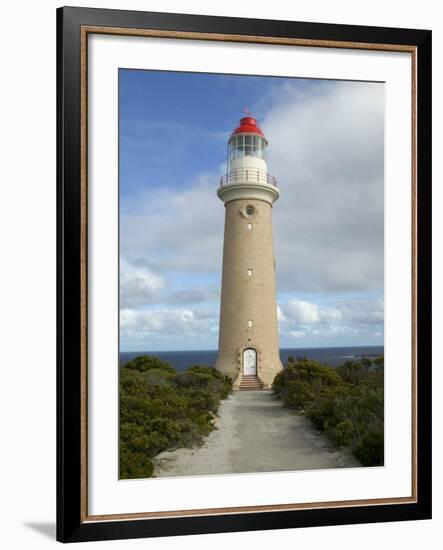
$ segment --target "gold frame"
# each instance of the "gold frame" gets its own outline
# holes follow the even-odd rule
[[[286,38],[240,35],[111,27],[89,26],[82,25],[80,34],[81,48],[81,101],[80,105],[81,135],[81,188],[80,192],[81,212],[80,228],[81,248],[81,405],[81,423],[80,427],[81,447],[81,523],[89,523],[106,521],[199,516],[224,515],[235,513],[244,513],[350,507],[416,503],[418,494],[417,465],[417,46],[338,41]],[[411,453],[412,463],[412,495],[408,497],[387,498],[307,503],[214,508],[202,509],[97,515],[88,515],[88,355],[87,326],[88,312],[88,159],[88,115],[88,34],[98,34],[213,41],[253,43],[313,47],[407,52],[411,53],[412,97],[411,123],[412,137],[412,286],[412,445]]]

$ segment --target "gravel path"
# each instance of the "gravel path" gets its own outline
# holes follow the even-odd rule
[[[351,455],[336,448],[321,433],[317,432],[308,419],[283,407],[271,391],[236,391],[222,403],[217,421],[217,428],[206,439],[202,447],[193,449],[182,448],[173,451],[160,453],[155,459],[155,476],[160,477],[195,475],[244,473],[352,467],[360,466],[357,460]]]

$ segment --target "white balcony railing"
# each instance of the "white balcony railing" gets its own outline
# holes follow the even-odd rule
[[[237,169],[226,174],[220,178],[220,186],[239,183],[238,184],[246,182],[251,183],[257,183],[271,185],[277,187],[277,179],[263,171],[255,169]]]

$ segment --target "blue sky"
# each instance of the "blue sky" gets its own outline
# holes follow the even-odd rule
[[[281,347],[383,344],[383,151],[384,89],[382,84],[132,70],[123,69],[119,74],[120,162],[121,350],[217,349],[224,207],[215,194],[219,179],[226,169],[226,142],[246,106],[254,113],[269,140],[269,172],[278,178],[282,197],[274,206],[274,236],[277,265],[277,293]]]
[[[137,192],[157,179],[157,185],[172,186],[182,186],[192,175],[211,171],[225,161],[227,139],[247,106],[259,118],[264,109],[262,98],[269,95],[287,79],[252,76],[242,76],[136,70],[120,70],[119,87],[120,131],[121,195],[122,199]],[[303,80],[292,80],[292,84],[301,89],[316,85],[315,81]]]

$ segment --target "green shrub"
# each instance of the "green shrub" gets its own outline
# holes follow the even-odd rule
[[[151,356],[138,356],[132,360],[125,363],[124,368],[137,370],[143,372],[153,369],[159,369],[173,373],[176,371],[170,364],[155,357]]]
[[[369,425],[361,437],[359,442],[354,445],[353,453],[364,466],[383,465],[384,463],[384,438],[383,423],[374,423]]]
[[[357,361],[346,361],[343,365],[336,368],[336,371],[345,382],[355,385],[362,385],[376,387],[382,387],[384,382],[384,356],[380,356],[372,360],[368,358],[363,358]]]
[[[143,478],[152,477],[154,470],[153,462],[144,452],[135,452],[130,450],[126,444],[120,444],[120,478],[125,479]]]
[[[373,362],[367,359],[356,362],[347,362],[341,367],[335,369],[305,358],[290,362],[274,379],[273,389],[286,406],[296,409],[303,409],[318,430],[324,431],[338,446],[347,446],[364,466],[382,465],[384,452],[384,425],[383,356]]]
[[[305,358],[289,364],[286,368],[279,372],[274,379],[273,384],[273,389],[283,400],[286,405],[295,408],[304,408],[306,404],[314,400],[331,388],[337,388],[342,384],[342,380],[334,370],[329,367],[315,361],[311,361]]]
[[[165,449],[202,444],[204,436],[208,435],[214,427],[214,415],[220,406],[220,400],[228,396],[232,389],[232,381],[211,367],[192,366],[185,372],[179,373],[170,365],[152,356],[141,356],[130,361],[120,370],[120,477],[125,478],[150,477],[154,474],[152,458]]]

